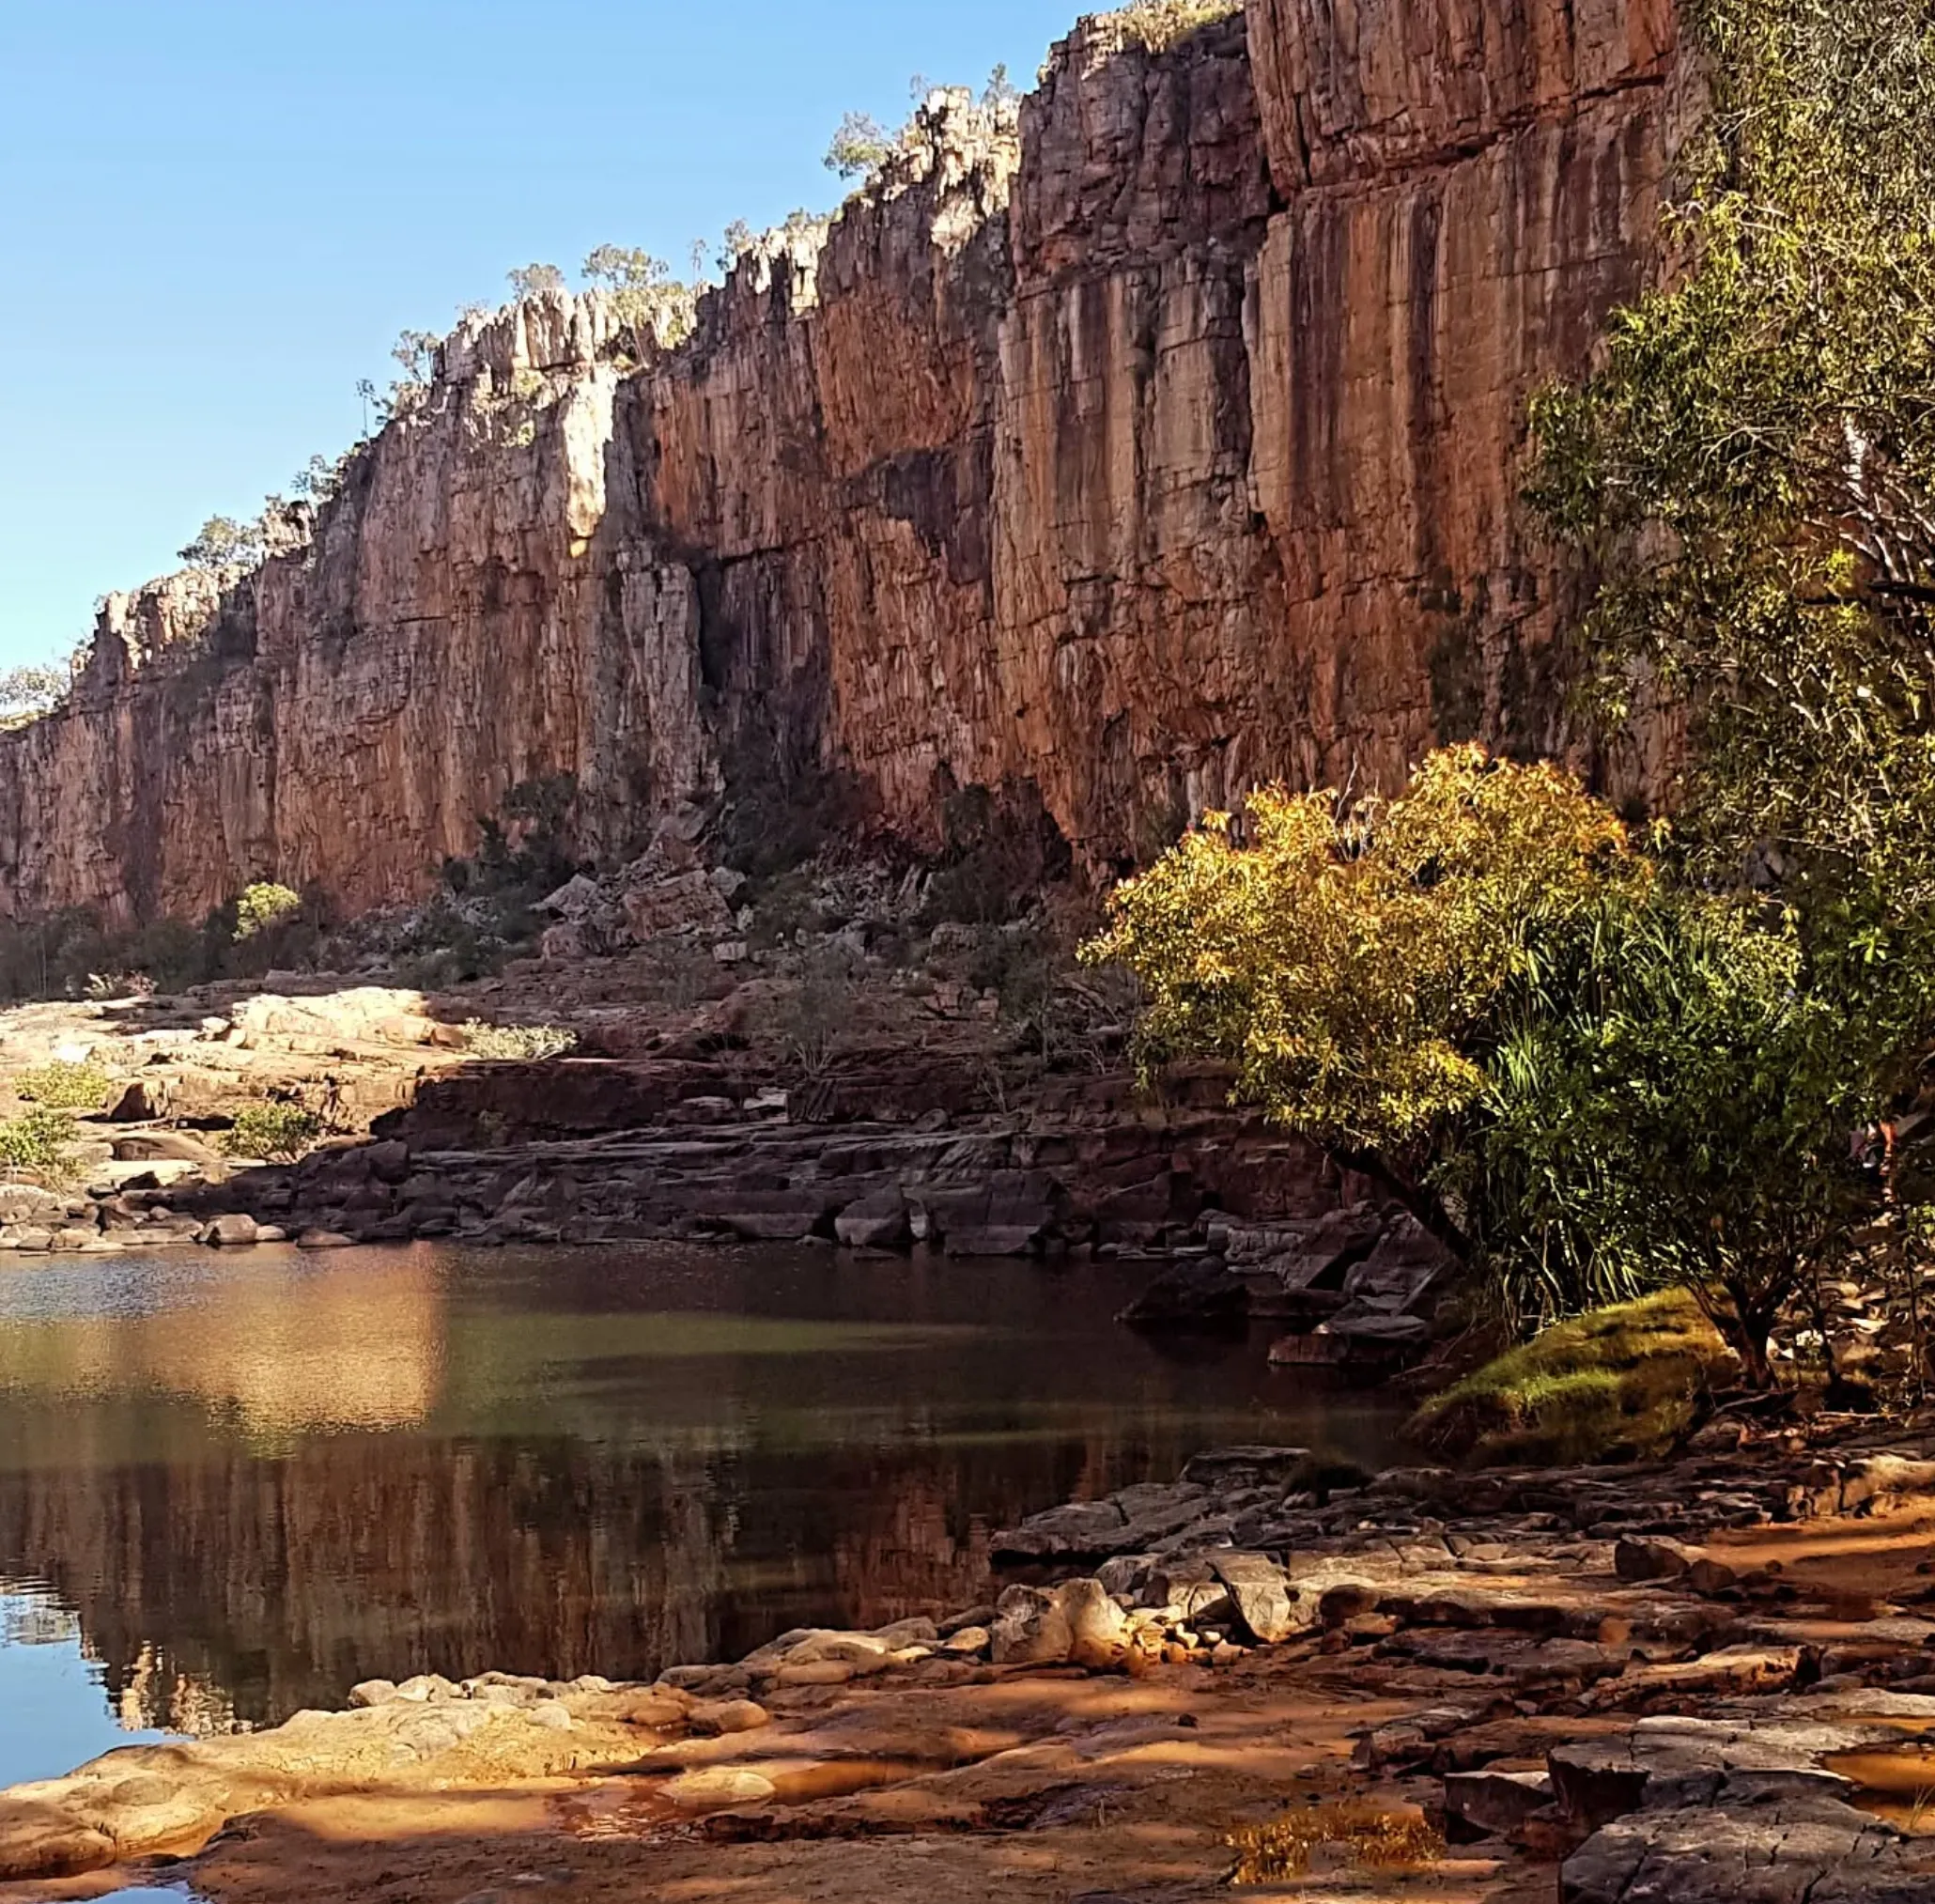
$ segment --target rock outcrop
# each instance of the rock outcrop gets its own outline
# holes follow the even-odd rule
[[[1091,866],[1133,860],[1184,815],[1270,776],[1391,779],[1431,740],[1480,733],[1520,749],[1566,745],[1551,662],[1556,581],[1514,516],[1525,395],[1584,363],[1604,313],[1642,283],[1681,103],[1671,0],[1379,0],[1341,12],[1310,0],[1257,0],[1156,48],[1124,17],[1086,22],[1060,46],[1018,119],[944,92],[921,109],[917,140],[827,228],[762,243],[703,304],[693,338],[642,364],[605,302],[553,293],[462,328],[443,346],[434,383],[350,462],[339,494],[286,524],[290,548],[250,575],[177,577],[109,601],[70,704],[0,742],[0,910],[90,906],[118,924],[201,913],[259,876],[320,888],[348,908],[412,895],[519,783],[571,776],[578,850],[618,864],[668,812],[776,801],[933,844],[959,789],[1037,799]]]

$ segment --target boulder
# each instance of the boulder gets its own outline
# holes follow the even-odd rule
[[[159,1082],[152,1084],[138,1080],[128,1085],[106,1113],[108,1122],[117,1123],[132,1123],[147,1122],[165,1114],[165,1095]]]
[[[1098,1669],[1119,1664],[1129,1648],[1130,1624],[1126,1616],[1097,1580],[1082,1577],[1066,1583],[1057,1592],[1057,1601],[1070,1633],[1069,1658],[1076,1664]]]
[[[1132,1326],[1227,1328],[1246,1324],[1249,1312],[1249,1285],[1220,1258],[1208,1257],[1184,1262],[1161,1273],[1121,1314],[1119,1320]]]
[[[1475,1836],[1506,1835],[1553,1803],[1554,1793],[1550,1773],[1542,1771],[1509,1771],[1489,1768],[1447,1774],[1443,1785],[1447,1817],[1463,1822]]]
[[[996,1533],[990,1549],[997,1557],[1061,1558],[1107,1556],[1126,1542],[1126,1522],[1121,1509],[1113,1501],[1073,1503],[1029,1518],[1018,1528]]]
[[[1623,1538],[1617,1542],[1613,1556],[1615,1571],[1620,1580],[1632,1584],[1676,1580],[1686,1575],[1698,1556],[1695,1551],[1678,1540],[1663,1537]]]
[[[1259,1641],[1269,1645],[1288,1638],[1301,1629],[1284,1570],[1265,1555],[1216,1552],[1208,1556],[1213,1569],[1228,1589],[1244,1626]]]
[[[795,1189],[762,1192],[742,1192],[731,1196],[715,1216],[718,1225],[749,1241],[797,1241],[829,1233],[842,1200],[839,1193],[825,1186],[809,1185]]]
[[[1289,1486],[1310,1460],[1311,1451],[1306,1447],[1251,1445],[1212,1448],[1194,1455],[1183,1469],[1183,1480],[1208,1489],[1233,1489]]]
[[[991,1634],[991,1655],[994,1664],[1046,1664],[1067,1663],[1074,1645],[1074,1633],[1067,1615],[1055,1593],[1025,1586],[1009,1587],[998,1600]]]
[[[905,1197],[898,1189],[876,1192],[847,1205],[835,1218],[835,1233],[840,1244],[858,1248],[898,1249],[906,1246],[911,1238],[910,1219]]]
[[[220,1247],[248,1246],[257,1243],[260,1230],[253,1218],[240,1213],[227,1213],[213,1218],[201,1231],[199,1240],[206,1245]]]
[[[220,1169],[224,1161],[221,1155],[208,1144],[186,1132],[155,1129],[115,1138],[112,1144],[113,1156],[118,1161],[135,1162],[176,1161]]]
[[[628,888],[619,900],[627,930],[634,940],[642,941],[668,934],[693,929],[729,929],[733,924],[733,914],[707,873],[698,868]]]

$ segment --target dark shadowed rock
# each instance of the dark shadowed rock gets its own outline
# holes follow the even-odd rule
[[[1182,1262],[1163,1272],[1122,1312],[1120,1320],[1131,1326],[1223,1329],[1245,1326],[1249,1313],[1249,1286],[1220,1259],[1210,1257]]]

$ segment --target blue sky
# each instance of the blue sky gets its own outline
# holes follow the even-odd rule
[[[0,666],[63,654],[87,632],[96,596],[159,574],[209,515],[250,516],[315,453],[339,451],[359,432],[358,379],[389,379],[388,348],[403,328],[445,329],[461,303],[500,300],[507,268],[537,259],[572,267],[598,242],[642,245],[683,268],[692,239],[834,204],[843,188],[819,163],[831,131],[849,107],[897,123],[908,110],[908,78],[977,84],[1000,61],[1023,86],[1075,15],[1074,0],[983,0],[977,7],[914,7],[887,0],[577,0],[543,7],[478,0],[9,0],[0,10]]]

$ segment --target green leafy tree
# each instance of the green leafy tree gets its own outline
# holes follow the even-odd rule
[[[1443,1239],[1465,1254],[1472,1246],[1431,1180],[1434,1163],[1478,1115],[1488,1085],[1483,1063],[1513,981],[1525,972],[1533,937],[1586,917],[1609,890],[1645,890],[1651,877],[1618,818],[1556,767],[1494,761],[1475,746],[1432,754],[1400,797],[1349,808],[1334,791],[1297,796],[1275,789],[1252,797],[1242,828],[1215,813],[1144,875],[1116,889],[1108,929],[1083,950],[1089,962],[1122,961],[1138,974],[1145,996],[1138,1044],[1145,1074],[1179,1058],[1215,1056],[1235,1065],[1237,1095],[1384,1183]]]
[[[1545,1316],[1627,1298],[1672,1277],[1695,1292],[1757,1387],[1772,1381],[1767,1340],[1782,1311],[1802,1290],[1838,1268],[1876,1207],[1876,1183],[1854,1140],[1895,1084],[1899,1046],[1834,986],[1816,983],[1794,923],[1711,895],[1654,887],[1642,897],[1609,895],[1581,930],[1536,936],[1488,1055],[1476,1136],[1440,1171],[1472,1215],[1487,1262],[1508,1283],[1519,1312]]]
[[[1693,709],[1695,755],[1680,805],[1708,875],[1732,879],[1751,857],[1754,876],[1808,907],[1913,909],[1935,902],[1935,24],[1927,8],[1866,0],[1689,0],[1688,22],[1712,80],[1712,112],[1689,150],[1667,220],[1680,271],[1614,321],[1602,369],[1580,387],[1548,392],[1537,402],[1531,499],[1597,586],[1586,641],[1604,714],[1616,721],[1658,697]]]
[[[565,289],[566,282],[564,273],[554,264],[534,263],[514,269],[506,274],[514,299],[523,301],[547,293]]]
[[[217,572],[258,565],[267,554],[260,521],[244,524],[227,517],[217,516],[205,521],[195,537],[179,551],[179,559],[190,566]]]
[[[827,168],[844,179],[866,178],[877,172],[895,149],[895,137],[872,116],[849,111],[843,118],[830,142],[824,162]]]
[[[1216,814],[1113,898],[1111,926],[1086,952],[1130,966],[1146,997],[1138,1043],[1146,1073],[1176,1058],[1214,1056],[1235,1067],[1235,1094],[1385,1185],[1445,1242],[1489,1275],[1518,1318],[1550,1318],[1679,1280],[1698,1294],[1755,1383],[1769,1380],[1768,1335],[1784,1304],[1838,1262],[1879,1203],[1876,1176],[1856,1167],[1857,1138],[1913,1071],[1903,1013],[1927,1014],[1931,978],[1912,1006],[1899,947],[1881,947],[1862,981],[1850,962],[1811,952],[1792,912],[1672,884],[1633,845],[1617,817],[1555,767],[1512,766],[1463,747],[1431,756],[1401,797],[1347,810],[1335,795],[1269,792],[1251,800],[1242,828]]]
[[[84,650],[80,650],[65,663],[27,664],[0,673],[0,730],[15,727],[42,716],[59,705],[70,691]]]
[[[582,276],[605,291],[628,333],[631,356],[642,362],[653,342],[673,347],[690,334],[696,318],[697,288],[673,279],[668,263],[641,249],[604,245],[594,250],[583,262]]]

